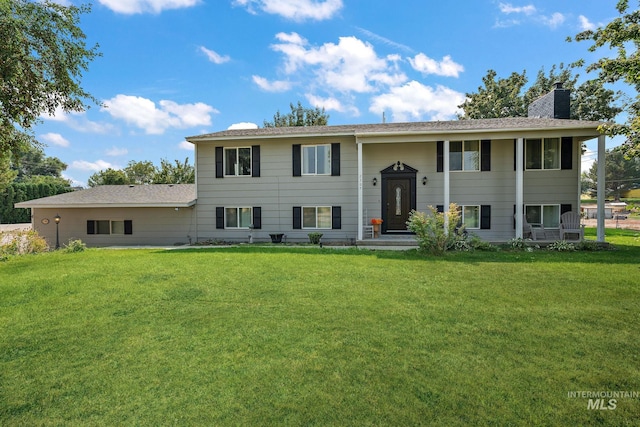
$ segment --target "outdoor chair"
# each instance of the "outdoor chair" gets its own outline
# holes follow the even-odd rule
[[[579,214],[575,212],[571,211],[565,213],[561,215],[559,228],[560,236],[560,240],[566,240],[565,235],[568,234],[578,234],[578,240],[580,241],[584,239],[584,225],[581,224],[581,218]]]
[[[538,236],[546,238],[544,227],[542,224],[532,224],[527,222],[526,214],[523,214],[522,221],[523,233],[523,237],[529,237],[533,240],[537,240]]]

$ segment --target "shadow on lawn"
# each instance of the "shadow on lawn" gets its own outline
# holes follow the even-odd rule
[[[338,248],[327,246],[323,248],[304,246],[244,245],[212,248],[200,248],[196,247],[184,249],[158,250],[158,254],[184,255],[213,253],[264,254],[276,255],[281,254],[292,254],[310,256],[362,256],[396,260],[426,262],[457,262],[477,264],[486,263],[530,263],[565,262],[590,264],[595,263],[618,264],[637,264],[640,257],[640,246],[626,245],[611,245],[609,250],[563,252],[551,251],[544,249],[536,249],[531,252],[526,251],[515,251],[504,248],[497,252],[485,251],[459,252],[448,252],[444,255],[438,256],[412,249],[400,251],[394,250],[379,250],[359,249],[355,247],[345,247]]]

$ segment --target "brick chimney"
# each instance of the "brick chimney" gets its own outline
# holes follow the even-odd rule
[[[570,90],[562,88],[563,84],[562,82],[557,82],[554,89],[547,94],[537,99],[530,104],[528,108],[528,117],[543,118],[566,119],[570,119]]]

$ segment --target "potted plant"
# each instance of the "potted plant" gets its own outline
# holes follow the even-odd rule
[[[269,235],[271,239],[272,243],[281,243],[284,235],[284,233],[271,233],[273,234],[269,234]]]
[[[323,235],[324,234],[317,232],[313,232],[308,234],[309,241],[313,244],[320,244],[321,239]]]
[[[383,220],[380,218],[372,218],[371,221],[372,226],[373,224],[374,238],[375,238],[379,237],[380,225],[382,224]]]

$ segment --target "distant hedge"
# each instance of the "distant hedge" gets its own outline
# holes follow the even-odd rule
[[[0,223],[8,224],[23,223],[27,223],[31,222],[31,216],[30,209],[20,208],[14,208],[15,203],[46,197],[73,191],[72,188],[57,184],[43,183],[36,184],[22,183],[13,183],[0,193]]]

